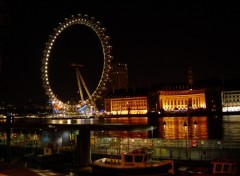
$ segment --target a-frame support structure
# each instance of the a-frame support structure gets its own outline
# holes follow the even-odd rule
[[[77,80],[78,86],[80,97],[82,102],[84,101],[83,90],[83,89],[84,88],[87,94],[88,98],[92,97],[91,96],[90,92],[89,91],[83,78],[79,68],[82,67],[83,67],[83,65],[77,64],[71,64],[72,67],[75,67],[75,69]],[[83,86],[83,88],[81,87]]]

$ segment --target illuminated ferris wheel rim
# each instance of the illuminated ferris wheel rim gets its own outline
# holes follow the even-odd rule
[[[111,61],[113,57],[111,55],[111,50],[112,48],[108,41],[109,41],[110,37],[106,35],[105,36],[106,28],[105,28],[100,27],[101,23],[98,21],[95,22],[95,18],[93,17],[89,17],[89,16],[85,14],[85,15],[78,14],[77,16],[72,15],[70,19],[66,18],[61,24],[60,22],[58,27],[54,29],[52,35],[50,35],[44,51],[43,53],[42,66],[42,74],[43,86],[45,90],[46,95],[47,95],[52,103],[64,109],[73,109],[80,108],[85,105],[93,103],[97,99],[100,97],[109,79],[109,75],[111,68]],[[63,30],[73,25],[77,25],[79,24],[84,25],[92,29],[97,35],[101,43],[101,44],[103,51],[104,62],[102,74],[99,82],[96,88],[93,92],[89,98],[84,101],[73,105],[64,103],[64,102],[57,98],[52,89],[50,85],[48,71],[48,64],[51,53],[51,49],[52,49],[54,43]]]

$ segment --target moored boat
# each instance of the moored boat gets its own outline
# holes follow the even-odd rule
[[[235,176],[239,175],[239,173],[237,169],[237,161],[234,159],[216,159],[212,161],[211,161],[208,166],[204,167],[184,167],[186,168],[182,171],[181,172],[180,176]]]
[[[141,175],[149,175],[147,176],[154,175],[174,175],[174,161],[172,160],[153,160],[152,156],[154,156],[152,152],[146,148],[139,148],[127,153],[122,153],[119,157],[103,158],[94,161],[92,165],[93,174],[94,173],[112,175],[118,176],[121,175],[129,176],[132,175],[136,176]]]

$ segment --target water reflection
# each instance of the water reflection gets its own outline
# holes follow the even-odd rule
[[[207,118],[206,116],[203,116],[199,117],[164,117],[159,119],[159,124],[164,124],[165,121],[165,125],[160,125],[159,128],[159,134],[160,138],[165,139],[185,139],[186,137],[189,139],[200,139],[204,140],[208,139],[209,134],[208,133]],[[184,122],[185,124],[187,126],[184,126]]]
[[[83,124],[98,124],[98,120],[97,119],[93,119],[89,118],[91,119],[56,119],[48,120],[48,123],[53,124],[70,124],[68,125],[73,124],[73,125],[76,124],[80,124],[78,125]]]
[[[122,125],[147,125],[150,127],[147,129],[141,129],[133,131],[128,130],[119,128],[115,130],[111,131],[103,131],[100,129],[94,132],[96,136],[100,136],[126,138],[155,138],[171,140],[195,139],[202,140],[214,139],[219,140],[225,140],[240,141],[240,115],[231,115],[226,116],[203,116],[181,117],[164,117],[152,119],[145,117],[129,117],[107,118],[101,119],[101,120],[97,118],[93,119],[19,119],[15,118],[14,123],[26,123],[30,126],[39,122],[44,123],[56,125],[54,124],[65,124],[69,125],[69,130],[71,130],[71,125],[102,125],[106,126],[111,125],[117,125],[118,127]],[[0,119],[0,123],[2,124],[2,128],[0,138],[4,137],[5,130],[4,126],[6,119]],[[18,132],[17,129],[12,128],[12,132]],[[28,133],[28,129],[24,130]],[[184,128],[184,123],[187,125]]]
[[[146,125],[150,123],[151,127],[148,131],[140,131],[136,132],[128,131],[105,131],[104,134],[107,137],[115,137],[130,138],[134,137],[147,138],[173,139],[200,139],[204,140],[209,139],[208,126],[208,117],[206,116],[200,116],[198,117],[168,117],[158,118],[148,121],[150,120],[146,117],[130,117],[112,118],[108,118],[104,119],[104,123],[117,124],[146,124]],[[101,134],[103,137],[103,132],[95,132],[97,136]],[[185,128],[184,125],[185,122],[187,125]]]
[[[148,124],[148,118],[146,117],[123,117],[119,118],[120,117],[116,118],[106,118],[104,119],[104,123],[119,124],[119,123],[122,124]]]
[[[231,139],[240,141],[240,129],[238,128],[240,124],[240,115],[236,116],[203,116],[181,117],[163,117],[154,119],[150,119],[146,117],[134,117],[112,118],[104,119],[103,123],[116,124],[145,124],[151,125],[152,129],[151,128],[146,131],[130,132],[132,131],[107,131],[103,133],[110,138],[115,136],[125,138],[125,137],[129,138],[133,137],[150,138],[156,138],[172,140],[177,139],[177,140],[190,139],[206,140],[211,139],[227,140]],[[184,123],[187,125],[184,128]],[[100,132],[96,132],[97,135]]]
[[[240,115],[228,115],[223,117],[223,121],[222,126],[221,126],[223,130],[223,134],[224,140],[230,140],[239,142],[240,140]]]

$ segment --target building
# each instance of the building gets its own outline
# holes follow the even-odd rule
[[[221,82],[212,80],[209,81],[197,82],[193,85],[191,79],[190,84],[179,83],[163,84],[141,89],[141,91],[139,91],[140,88],[134,88],[134,91],[127,90],[119,92],[115,91],[115,92],[104,99],[104,108],[108,113],[113,114],[140,114],[153,113],[162,114],[173,113],[177,114],[190,113],[222,113],[222,106],[227,106],[222,104],[221,92],[223,91],[221,86]],[[239,100],[236,94],[232,97],[231,102],[236,101],[234,105],[239,104]],[[136,94],[136,92],[141,92],[141,94]],[[190,77],[192,80],[192,76]],[[229,94],[228,97],[229,100]]]
[[[221,93],[222,111],[224,113],[239,113],[240,111],[240,79],[236,79],[238,80],[225,80],[224,82],[223,91]]]
[[[146,114],[148,109],[147,98],[146,96],[138,96],[136,97],[131,97],[113,98],[109,98],[105,99],[104,104],[106,113],[112,114],[115,115],[121,115],[140,114]]]
[[[147,94],[148,90],[145,89],[147,88],[141,88],[135,89],[136,88],[129,89],[131,88],[127,89],[120,89],[116,90],[108,95],[108,96],[104,98],[104,109],[106,113],[115,115],[119,115],[141,114],[145,114],[147,113],[148,105],[148,101]]]
[[[202,88],[200,89],[190,89],[180,90],[182,89],[176,90],[177,89],[171,90],[172,89],[164,90],[160,89],[154,91],[145,89],[146,93],[141,95],[129,94],[129,93],[119,95],[115,94],[104,99],[104,106],[105,112],[115,115],[116,114],[137,114],[156,113],[160,114],[161,113],[178,113],[180,114],[189,112],[194,113],[221,113],[222,111],[221,90],[218,88],[208,88],[204,89]],[[235,106],[240,105],[239,100],[240,95],[231,95],[235,98],[232,98],[231,102],[236,101]],[[229,94],[228,97],[229,100]]]
[[[221,98],[222,104],[222,112],[239,112],[240,110],[240,90],[234,90],[230,91],[222,91],[221,96],[222,100]]]
[[[206,109],[206,98],[205,91],[204,89],[200,89],[194,90],[190,89],[188,90],[173,90],[175,91],[162,90],[158,91],[160,109],[162,109],[165,111],[186,111],[190,109],[193,110]]]
[[[111,77],[112,83],[112,87],[114,90],[119,89],[127,89],[128,87],[128,68],[127,64],[116,62],[118,61],[114,61],[113,64],[112,74]]]

